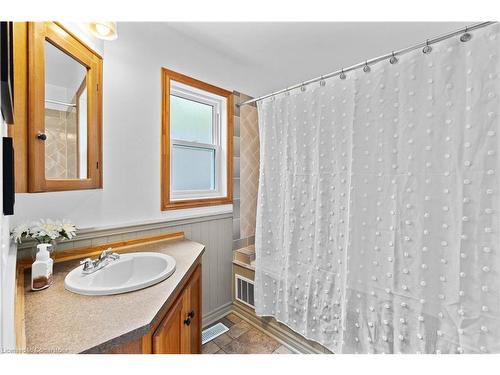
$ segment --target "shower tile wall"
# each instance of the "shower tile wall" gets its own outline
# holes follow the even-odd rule
[[[259,152],[258,124],[257,109],[254,104],[245,106],[240,108],[236,105],[242,102],[252,98],[240,93],[234,92],[234,101],[235,105],[234,112],[233,167],[234,165],[233,198],[233,249],[238,249],[254,244],[255,240],[255,221],[257,194],[258,186]]]
[[[63,111],[51,109],[45,109],[45,115],[47,139],[45,143],[46,162],[46,174],[47,178],[61,179],[72,178],[77,178],[78,161],[77,158],[77,129],[76,110]]]

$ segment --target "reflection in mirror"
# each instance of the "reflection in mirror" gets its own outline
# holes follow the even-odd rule
[[[87,68],[79,62],[45,40],[45,132],[46,136],[45,145],[45,175],[47,179],[87,179],[87,86],[86,82]]]

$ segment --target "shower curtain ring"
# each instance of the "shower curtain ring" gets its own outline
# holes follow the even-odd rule
[[[392,64],[396,64],[398,62],[398,58],[395,55],[394,50],[392,53],[392,56],[389,61]]]
[[[326,84],[326,83],[323,76],[321,76],[320,79],[319,84],[320,82],[320,86],[325,86]]]
[[[460,37],[460,41],[462,42],[466,42],[470,40],[472,37],[473,36],[469,33],[468,32],[468,26],[466,26],[465,29],[464,34]]]
[[[366,60],[365,62],[365,67],[364,65],[363,70],[365,73],[369,73],[371,70],[371,69],[368,65]]]
[[[341,71],[339,78],[343,80],[346,79],[346,74],[344,72],[343,67]]]
[[[304,84],[303,82],[301,85],[301,90],[303,93],[306,89],[305,85]]]
[[[431,52],[432,51],[432,47],[429,44],[429,39],[426,40],[426,45],[423,49],[422,52],[425,54],[427,54]]]

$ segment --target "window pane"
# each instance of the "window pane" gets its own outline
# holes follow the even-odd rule
[[[170,94],[170,114],[171,138],[174,139],[212,144],[213,140],[212,124],[213,118],[213,107],[209,105],[186,99],[176,96]]]
[[[173,145],[172,166],[173,191],[200,190],[215,190],[215,151],[212,149]]]

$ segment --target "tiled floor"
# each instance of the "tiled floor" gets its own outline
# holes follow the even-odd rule
[[[229,328],[229,331],[202,346],[202,354],[292,354],[292,351],[261,331],[255,328],[237,316],[231,313],[215,323],[221,322]]]

